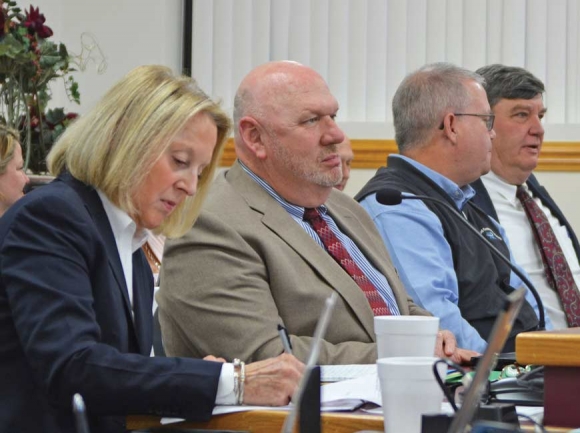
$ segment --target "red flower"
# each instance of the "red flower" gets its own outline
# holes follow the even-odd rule
[[[6,34],[8,29],[7,28],[9,23],[6,22],[6,16],[3,8],[1,9],[0,10],[0,37],[2,37]]]
[[[24,27],[28,28],[29,33],[32,34],[36,33],[39,37],[45,39],[53,35],[52,31],[49,27],[44,25],[45,19],[44,14],[39,14],[39,8],[35,8],[31,5],[29,11],[25,11],[26,15],[24,23],[23,22]]]

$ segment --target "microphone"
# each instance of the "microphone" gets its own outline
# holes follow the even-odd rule
[[[86,414],[86,409],[84,401],[82,397],[79,393],[75,393],[73,397],[72,407],[75,419],[77,433],[89,433],[89,429]]]
[[[454,215],[481,241],[502,261],[509,266],[512,271],[523,281],[530,291],[535,299],[538,306],[539,313],[538,330],[545,330],[545,323],[544,306],[539,294],[536,289],[526,276],[501,252],[489,241],[483,236],[479,232],[469,221],[452,206],[448,203],[440,199],[428,196],[420,195],[406,195],[394,189],[388,188],[380,190],[376,194],[376,198],[377,202],[383,205],[398,205],[404,200],[410,199],[425,200],[437,203],[447,209]]]

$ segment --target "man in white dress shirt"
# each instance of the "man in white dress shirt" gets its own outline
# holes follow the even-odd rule
[[[547,219],[568,264],[576,287],[580,282],[580,249],[577,238],[561,211],[553,200],[532,174],[537,165],[544,136],[542,120],[547,110],[543,100],[544,86],[541,81],[525,69],[495,64],[481,68],[476,72],[486,79],[485,87],[490,105],[495,116],[494,128],[496,135],[493,145],[490,172],[472,185],[478,191],[473,201],[490,215],[497,219],[506,230],[515,259],[526,271],[539,292],[551,320],[555,328],[567,328],[570,322],[566,315],[559,294],[550,284],[550,272],[545,264],[538,234],[530,221],[523,204],[516,195],[519,185],[531,196]]]

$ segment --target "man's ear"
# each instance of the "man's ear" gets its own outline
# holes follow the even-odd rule
[[[458,117],[452,113],[447,113],[443,119],[440,129],[445,136],[454,144],[457,142],[458,134],[457,127],[457,123]]]
[[[254,154],[257,159],[264,159],[266,155],[263,139],[266,133],[259,123],[253,117],[246,116],[239,120],[238,131],[244,142],[248,150]]]

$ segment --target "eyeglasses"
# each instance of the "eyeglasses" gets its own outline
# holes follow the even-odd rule
[[[485,120],[486,127],[489,132],[493,129],[494,122],[495,118],[495,114],[483,114],[463,113],[452,113],[456,116],[470,116],[479,117]],[[444,128],[444,123],[442,122],[439,128],[441,130],[445,129]]]

